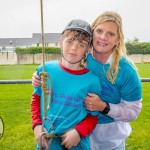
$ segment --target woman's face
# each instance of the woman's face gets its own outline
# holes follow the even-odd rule
[[[105,54],[110,55],[112,53],[113,49],[113,47],[119,43],[119,39],[118,32],[117,24],[113,22],[109,21],[110,22],[104,22],[100,24],[94,29],[93,34],[93,47],[95,52],[99,54]]]

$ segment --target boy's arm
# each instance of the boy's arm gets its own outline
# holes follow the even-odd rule
[[[40,96],[39,96],[34,93],[32,94],[31,105],[31,109],[32,123],[32,127],[33,131],[34,129],[37,125],[42,125],[42,121],[40,117]]]
[[[83,119],[80,123],[75,126],[75,128],[78,132],[82,138],[83,138],[89,135],[94,129],[96,125],[98,120],[98,116],[93,116],[89,114],[88,114],[85,119]]]
[[[80,139],[85,137],[89,135],[93,130],[97,123],[98,119],[98,117],[97,116],[93,116],[89,114],[88,114],[85,119],[81,121],[78,125],[74,126],[76,127],[68,131],[61,136],[62,142],[62,146],[63,144],[66,148],[70,149],[72,146],[76,146],[80,141]]]

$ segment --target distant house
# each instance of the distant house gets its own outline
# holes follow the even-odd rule
[[[14,52],[16,48],[16,47],[27,48],[25,47],[30,47],[32,43],[32,38],[0,38],[0,52]]]
[[[60,33],[45,33],[44,35],[44,39],[45,47],[50,46],[58,46],[58,42],[61,35]],[[40,33],[34,33],[32,37],[32,46],[42,46],[42,37]]]
[[[15,52],[16,47],[27,48],[27,47],[31,47],[42,46],[42,37],[40,33],[33,33],[32,38],[0,38],[0,52]],[[45,47],[50,46],[58,46],[58,41],[60,37],[61,34],[59,33],[45,33],[44,35],[44,39]]]

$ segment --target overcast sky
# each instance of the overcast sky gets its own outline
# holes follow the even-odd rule
[[[150,42],[150,0],[43,0],[44,18],[44,33],[60,33],[68,22],[73,19],[83,19],[91,23],[97,16],[103,12],[108,10],[115,11],[121,15],[123,20],[123,28],[126,40],[133,40],[135,37],[139,39],[140,42]],[[41,33],[40,4],[40,0],[0,0],[0,38],[31,38],[33,33]]]

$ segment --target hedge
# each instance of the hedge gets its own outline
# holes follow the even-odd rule
[[[127,42],[126,45],[127,51],[129,55],[134,54],[150,54],[150,43],[145,42],[141,43],[137,42]],[[33,54],[42,53],[42,47],[36,47],[22,48],[18,48],[20,47],[16,48],[16,53],[19,54]],[[56,54],[60,54],[61,52],[60,48],[56,47],[45,47],[44,49],[45,53]]]
[[[126,47],[129,55],[132,54],[150,54],[150,43],[149,43],[143,42],[145,43],[126,43]]]
[[[16,49],[16,53],[19,54],[33,54],[42,53],[42,47],[35,47],[21,48],[17,47]],[[58,54],[62,53],[61,52],[60,48],[56,47],[45,47],[44,50],[45,53]]]

